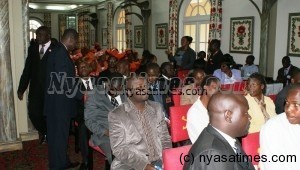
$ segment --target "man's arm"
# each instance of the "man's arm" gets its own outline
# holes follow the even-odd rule
[[[162,149],[171,148],[172,148],[172,145],[170,137],[166,123],[164,113],[161,105],[157,104],[158,108],[158,115],[157,113],[159,120],[159,128],[158,126],[159,131],[159,135],[162,145]]]
[[[283,95],[287,93],[284,93],[285,89],[284,89],[278,93],[276,97],[275,103],[274,103],[276,108],[274,109],[276,109],[276,113],[279,114],[283,112],[284,112],[284,104],[286,95]]]
[[[94,134],[98,135],[103,136],[107,130],[108,129],[103,128],[101,124],[102,121],[108,121],[106,120],[102,120],[101,116],[99,116],[99,115],[101,111],[98,104],[99,104],[96,100],[96,95],[100,95],[97,92],[96,88],[94,88],[94,89],[91,93],[87,93],[87,95],[85,105],[84,114],[85,124],[88,129]]]
[[[130,167],[134,168],[135,169],[139,169],[144,170],[148,164],[150,164],[146,155],[147,154],[140,153],[133,147],[128,146],[126,141],[126,137],[125,130],[126,128],[121,121],[119,117],[120,116],[113,112],[110,112],[108,116],[110,139],[111,148],[114,156],[119,160]]]
[[[31,72],[30,72],[32,65],[31,67],[32,63],[32,53],[31,55],[32,48],[28,48],[28,55],[26,59],[25,65],[23,71],[23,72],[20,79],[19,86],[17,91],[18,95],[18,97],[21,101],[23,99],[23,95],[28,86],[31,79]]]

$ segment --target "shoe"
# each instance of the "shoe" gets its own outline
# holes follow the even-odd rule
[[[47,135],[42,135],[40,142],[40,144],[47,144]]]
[[[72,162],[74,163],[69,163],[69,165],[64,169],[70,169],[78,167],[80,164],[79,162]]]

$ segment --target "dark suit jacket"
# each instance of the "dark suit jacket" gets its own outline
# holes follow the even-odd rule
[[[76,96],[74,92],[75,80],[75,66],[73,62],[70,57],[69,53],[65,47],[62,43],[58,43],[58,44],[49,56],[47,64],[46,81],[45,99],[44,114],[46,116],[56,116],[66,118],[74,117],[76,114],[76,102],[75,98]]]
[[[291,65],[288,73],[285,77],[284,75],[284,71],[285,67],[284,69],[283,67],[278,70],[278,75],[276,80],[279,82],[283,83],[283,88],[285,85],[286,87],[287,81],[289,85],[291,82],[291,76],[294,70],[297,70],[298,68],[292,65]]]
[[[20,79],[19,87],[18,88],[18,92],[24,93],[29,85],[28,106],[29,112],[36,111],[40,112],[41,113],[43,112],[44,96],[44,91],[46,72],[46,65],[48,57],[55,45],[54,43],[51,43],[49,47],[45,53],[42,59],[40,60],[39,48],[39,44],[35,43],[33,45],[29,46],[28,51],[28,56],[27,56],[24,69]]]
[[[276,96],[276,99],[274,104],[275,104],[276,113],[279,114],[283,113],[284,111],[285,113],[285,101],[287,94],[288,91],[291,87],[291,85],[287,85],[289,86],[285,86]]]
[[[86,126],[92,133],[91,139],[94,144],[99,146],[100,144],[109,142],[109,138],[106,136],[104,136],[104,131],[109,129],[108,124],[108,113],[115,109],[114,108],[112,104],[105,91],[105,89],[102,84],[94,88],[91,92],[87,94],[87,99],[85,103],[84,117]],[[124,94],[120,96],[122,101],[123,102],[127,101],[126,100],[126,96]]]
[[[193,154],[194,160],[193,164],[190,163],[192,162],[188,162],[184,164],[184,170],[254,170],[254,166],[250,163],[248,168],[244,166],[243,165],[243,164],[239,162],[229,161],[228,159],[234,155],[236,155],[233,149],[223,136],[210,125],[208,125],[202,132],[196,141],[193,145],[189,152],[189,155]],[[203,156],[201,156],[201,162],[200,159],[200,155],[204,155],[212,158],[209,163],[208,159],[203,160]],[[225,160],[222,158],[226,158],[228,160],[224,161],[214,162],[214,158],[218,157],[222,157],[218,160]]]
[[[77,113],[75,119],[75,121],[80,122],[84,122],[84,102],[85,104],[84,98],[84,94],[87,90],[80,77],[77,77],[76,80],[76,86],[78,86],[79,87],[75,88],[79,90],[76,95],[76,101]],[[100,81],[97,80],[99,80],[98,77],[91,77],[92,85],[93,88],[96,88],[97,85],[100,85]]]
[[[189,46],[183,55],[182,61],[181,64],[181,68],[186,70],[190,70],[193,69],[193,65],[195,60],[196,60],[196,53],[193,49],[192,50]],[[175,60],[174,56],[170,56],[168,57],[171,62],[175,62]],[[176,51],[175,55],[177,55],[178,52],[181,51],[181,48],[178,48]]]
[[[207,63],[206,72],[208,74],[213,74],[214,71],[218,69],[220,69],[221,65],[221,63],[223,60],[223,54],[221,50],[218,51],[218,52],[209,58]]]
[[[180,79],[176,78],[172,78],[171,80],[168,80],[161,76],[158,80],[159,82],[159,90],[158,88],[160,95],[161,93],[162,99],[162,104],[164,108],[164,111],[166,111],[166,116],[169,117],[169,107],[174,106],[174,103],[172,97],[172,89],[175,89],[179,87],[180,85]],[[153,95],[150,92],[149,96],[149,100],[154,101]],[[169,99],[171,100],[168,100]]]

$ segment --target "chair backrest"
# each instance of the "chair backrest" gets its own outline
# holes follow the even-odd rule
[[[171,141],[175,143],[176,142],[187,140],[189,139],[186,127],[187,115],[187,113],[191,105],[182,105],[180,106],[174,106],[170,107],[170,125]]]
[[[176,106],[180,106],[180,100],[181,96],[180,93],[181,89],[176,89],[172,91],[172,99],[175,107]]]
[[[177,77],[181,79],[182,80],[183,80],[188,76],[189,70],[179,70],[177,74]]]
[[[189,145],[185,146],[174,148],[167,149],[163,150],[163,158],[164,170],[179,170],[183,169],[183,165],[184,163],[183,158],[180,157],[183,155],[187,155],[192,145]]]
[[[255,155],[259,155],[259,147],[260,149],[259,140],[259,132],[255,132],[257,133],[251,133],[246,136],[243,138],[242,139],[242,147],[245,152],[247,155],[251,155],[252,157],[252,164],[257,166],[259,162],[257,162],[253,159]]]
[[[275,102],[277,95],[268,95],[268,97],[270,97],[273,101],[274,102]]]
[[[243,92],[246,86],[246,81],[243,81],[239,82],[235,82],[233,86],[233,91],[236,92]]]

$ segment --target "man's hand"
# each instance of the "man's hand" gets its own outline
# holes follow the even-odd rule
[[[155,170],[154,166],[150,164],[147,164],[144,170]]]
[[[19,100],[23,100],[23,93],[21,92],[17,92],[17,93]]]

